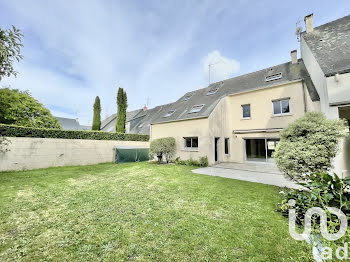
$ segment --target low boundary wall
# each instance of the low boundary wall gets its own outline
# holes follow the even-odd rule
[[[22,170],[26,170],[51,167],[77,165],[89,165],[115,161],[115,153],[114,148],[120,146],[125,146],[143,148],[149,148],[149,142],[137,141],[94,140],[72,139],[36,138],[21,137],[6,137],[11,142],[7,147],[10,151],[4,153],[0,153],[0,171]]]

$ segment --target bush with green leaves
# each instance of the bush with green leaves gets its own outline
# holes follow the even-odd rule
[[[311,208],[315,207],[319,207],[326,211],[327,211],[326,207],[334,207],[340,209],[347,217],[349,221],[350,217],[350,178],[341,179],[335,174],[331,175],[327,173],[316,173],[310,175],[308,183],[297,183],[306,189],[295,189],[288,192],[284,193],[284,198],[278,206],[278,211],[288,218],[290,208],[288,201],[292,199],[295,200],[294,208],[296,212],[296,223],[300,225],[304,225],[304,220],[306,212]],[[332,215],[328,212],[326,212],[328,219],[328,228],[329,232],[334,233],[339,230],[340,221],[336,216]],[[320,222],[319,217],[313,215],[312,232],[320,235]],[[349,232],[339,241],[342,243],[350,241],[350,236]]]
[[[314,173],[318,173],[327,172],[332,166],[332,160],[336,155],[338,151],[338,145],[341,138],[345,136],[345,121],[341,120],[335,120],[327,119],[322,113],[314,112],[308,112],[302,117],[293,122],[281,132],[281,140],[278,144],[275,152],[273,156],[281,172],[286,176],[295,181],[304,181],[308,180],[309,176]]]
[[[85,131],[53,129],[45,129],[7,125],[0,124],[0,136],[7,137],[25,137],[48,138],[73,139],[78,139],[101,140],[111,140],[134,141],[149,141],[149,135],[139,134],[135,134],[115,133],[99,131]]]
[[[207,167],[208,165],[208,159],[206,155],[205,157],[201,157],[199,158],[200,166],[203,167]]]
[[[48,109],[44,107],[41,103],[31,96],[28,91],[22,91],[15,89],[4,88],[0,90],[0,123],[3,124],[23,126],[29,127],[40,128],[51,128],[60,129],[61,127],[57,119],[53,117]]]
[[[169,162],[174,155],[176,150],[176,143],[175,138],[171,137],[165,137],[167,138],[162,138],[153,140],[150,145],[150,157],[152,158],[159,155],[160,156],[165,157],[167,163]]]
[[[208,165],[208,160],[207,156],[203,157],[200,157],[199,160],[195,160],[191,157],[190,159],[186,160],[181,160],[180,157],[177,157],[175,161],[175,164],[182,165],[194,166],[203,167],[207,167]]]

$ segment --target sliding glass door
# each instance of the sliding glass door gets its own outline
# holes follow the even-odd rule
[[[274,162],[272,155],[275,150],[277,144],[279,140],[280,139],[245,139],[246,160],[248,161],[267,162]]]

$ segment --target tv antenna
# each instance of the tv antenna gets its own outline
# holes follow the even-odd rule
[[[209,82],[208,87],[210,85],[211,79],[210,80],[211,72],[211,66],[221,63],[225,63],[223,61],[219,61],[214,63],[209,63],[208,66],[208,70],[209,68],[208,73],[208,84]]]
[[[301,33],[303,29],[301,25],[301,18],[299,18],[296,23],[296,27],[295,34],[298,42],[300,42],[301,34]]]
[[[146,106],[148,107],[150,104],[151,99],[152,98],[148,97],[146,99]]]

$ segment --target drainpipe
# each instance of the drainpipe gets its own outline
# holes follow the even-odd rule
[[[302,80],[302,89],[303,99],[304,109],[304,113],[306,113],[307,112],[306,99],[305,89],[304,80]]]

